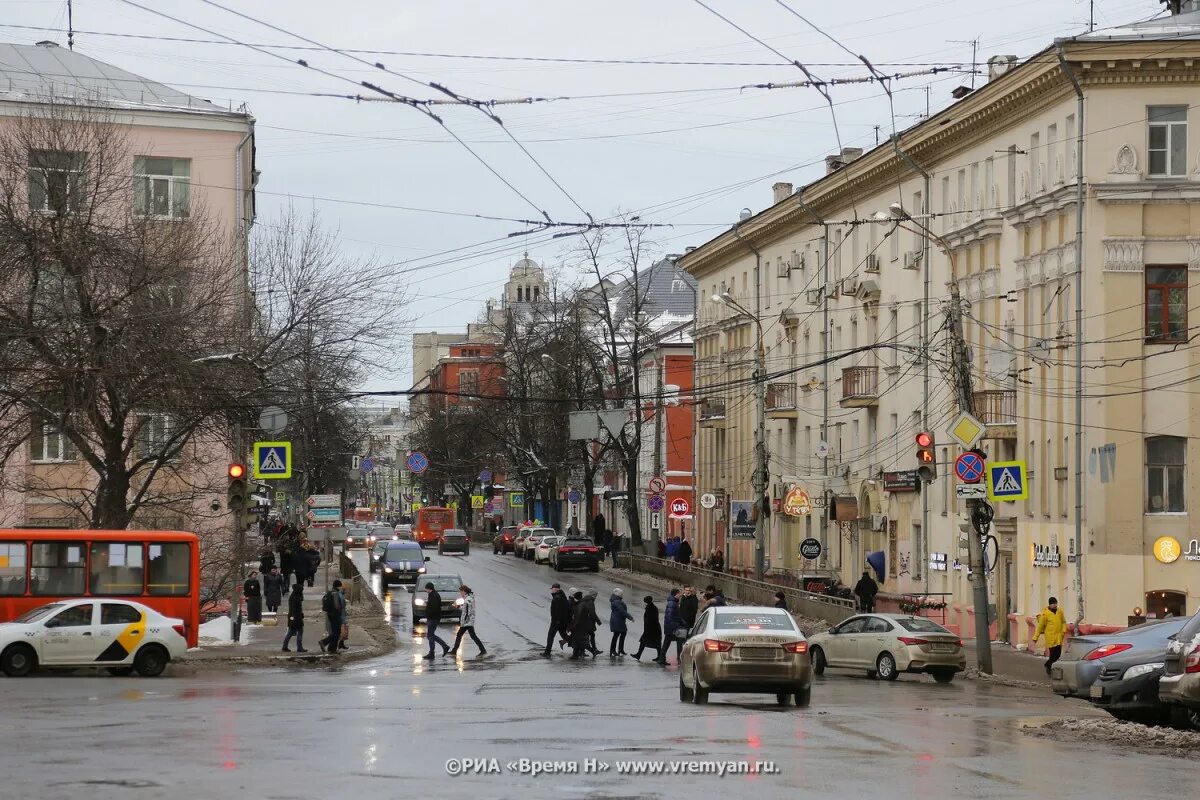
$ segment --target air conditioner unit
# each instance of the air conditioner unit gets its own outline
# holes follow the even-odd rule
[[[805,294],[807,304],[814,306],[821,304],[821,289],[807,290]]]
[[[839,295],[840,282],[835,281],[830,284],[829,299],[836,299]]]
[[[841,288],[842,294],[850,296],[854,295],[857,291],[859,283],[857,277],[853,276],[850,276],[843,279],[841,283]]]
[[[920,268],[922,258],[922,254],[920,250],[913,250],[904,253],[903,262],[903,268],[906,269],[915,270]]]
[[[880,270],[879,260],[878,256],[872,253],[867,255],[865,260],[864,271],[871,273],[878,273]]]
[[[886,529],[888,520],[886,515],[880,514],[872,514],[871,519],[871,531],[882,531]]]

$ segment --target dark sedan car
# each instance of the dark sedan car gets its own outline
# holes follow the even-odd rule
[[[414,626],[426,618],[427,593],[423,587],[425,583],[432,583],[441,598],[442,604],[440,620],[458,620],[461,614],[460,608],[463,602],[458,590],[462,583],[461,576],[442,574],[440,575],[426,575],[416,588],[412,600],[412,619]]]
[[[1060,660],[1054,665],[1051,675],[1051,689],[1062,696],[1090,699],[1091,687],[1108,661],[1115,656],[1129,657],[1147,653],[1155,653],[1165,648],[1171,636],[1180,630],[1186,620],[1175,619],[1154,620],[1110,634],[1077,636],[1068,640]]]
[[[504,526],[500,530],[493,538],[493,554],[504,554],[514,552],[514,546],[515,540],[518,530],[518,526]]]
[[[386,588],[394,583],[415,585],[419,577],[426,572],[425,563],[430,560],[423,552],[419,544],[409,541],[393,541],[387,543],[386,549],[381,552],[378,558],[378,568],[380,572],[382,586]]]
[[[1099,676],[1090,688],[1090,701],[1118,719],[1139,721],[1148,723],[1167,722],[1170,718],[1169,708],[1159,700],[1159,681],[1165,665],[1166,647],[1158,651],[1130,656],[1119,655],[1107,658]]]
[[[469,537],[465,530],[449,528],[443,531],[438,540],[438,553],[443,554],[450,552],[459,552],[465,555],[469,555],[470,545]]]
[[[600,550],[590,539],[576,539],[566,538],[550,553],[550,564],[557,572],[570,568],[587,568],[594,572],[598,572],[601,555]]]

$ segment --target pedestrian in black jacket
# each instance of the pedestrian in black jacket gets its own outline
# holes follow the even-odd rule
[[[294,560],[292,553],[288,548],[285,540],[280,537],[279,552],[279,564],[284,585],[291,585],[291,577],[295,570]]]
[[[288,646],[291,639],[295,636],[297,645],[296,652],[301,653],[308,652],[303,646],[303,633],[304,621],[302,584],[296,583],[288,599],[288,630],[282,645],[282,652],[290,652]]]
[[[243,592],[247,606],[247,618],[249,623],[260,623],[262,614],[262,588],[257,571],[251,570],[250,575],[243,585]]]
[[[568,639],[570,626],[573,618],[573,612],[571,602],[562,591],[559,582],[551,585],[552,599],[550,609],[550,626],[547,633],[546,646],[542,656],[549,657],[555,637],[559,637],[560,649],[564,647]]]
[[[449,654],[450,646],[438,637],[436,631],[441,618],[442,608],[442,600],[432,582],[427,582],[424,587],[427,593],[427,598],[425,611],[426,617],[427,639],[429,643],[429,651],[423,660],[433,660],[435,653],[434,643],[441,645],[443,655]]]
[[[281,603],[284,588],[283,579],[279,572],[277,567],[272,566],[269,572],[263,576],[263,591],[267,608],[272,613],[277,612]]]
[[[260,560],[260,573],[264,576],[268,575],[276,565],[276,561],[274,553],[269,549],[265,549],[262,554]]]
[[[776,600],[773,607],[781,609],[787,610],[786,595],[781,591],[777,591],[774,596]]]
[[[640,638],[638,651],[632,657],[638,660],[646,647],[653,647],[656,651],[656,662],[661,661],[663,656],[661,647],[662,643],[662,630],[657,609],[651,596],[648,595],[644,597],[645,608],[643,626],[643,632]]]
[[[306,563],[307,582],[309,587],[313,587],[315,577],[322,559],[318,548],[311,543],[307,543],[306,547],[301,551]]]
[[[683,626],[690,631],[694,627],[699,607],[699,600],[695,593],[695,588],[690,585],[685,585],[682,589],[682,593],[679,600],[679,613]]]
[[[595,611],[594,600],[597,593],[593,590],[589,590],[590,597],[582,592],[576,592],[577,602],[574,613],[571,636],[572,653],[571,660],[580,660],[584,651],[590,651],[594,657],[599,651],[593,645],[596,628],[600,621]]]

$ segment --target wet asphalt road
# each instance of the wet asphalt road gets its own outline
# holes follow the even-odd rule
[[[5,736],[0,751],[0,797],[35,798],[459,798],[697,798],[723,792],[736,797],[1001,797],[1108,798],[1174,796],[1187,761],[1127,753],[1096,743],[1063,744],[1020,733],[1020,724],[1079,712],[1081,707],[1039,693],[961,680],[942,687],[921,676],[886,684],[843,672],[816,679],[811,709],[777,708],[771,696],[715,695],[709,707],[680,704],[675,669],[601,657],[581,663],[542,658],[551,580],[601,590],[602,607],[612,586],[606,574],[563,574],[477,548],[469,557],[431,555],[430,572],[458,574],[477,591],[479,632],[491,652],[480,660],[468,639],[465,658],[423,662],[423,625],[412,631],[408,593],[398,588],[387,597],[391,617],[405,644],[392,656],[343,666],[193,673],[184,671],[158,679],[55,675],[0,681]],[[781,774],[634,776],[617,774],[617,760],[660,762],[761,760],[775,763]],[[505,771],[506,763],[523,758],[583,764],[588,757],[611,765],[605,772],[533,776]],[[502,773],[447,776],[445,764],[450,758],[495,759]],[[644,592],[626,590],[633,609]],[[636,611],[629,644],[641,630]],[[606,653],[606,627],[597,636]]]

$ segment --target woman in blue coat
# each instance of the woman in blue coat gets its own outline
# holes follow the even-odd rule
[[[674,641],[676,645],[677,663],[681,654],[682,646],[682,640],[678,638],[676,632],[685,626],[679,609],[678,588],[671,588],[665,605],[663,629],[664,638],[658,663],[665,665],[670,642]]]
[[[609,656],[626,655],[624,647],[627,630],[626,622],[633,619],[623,598],[623,590],[619,588],[614,588],[610,600],[610,622],[611,638]]]

